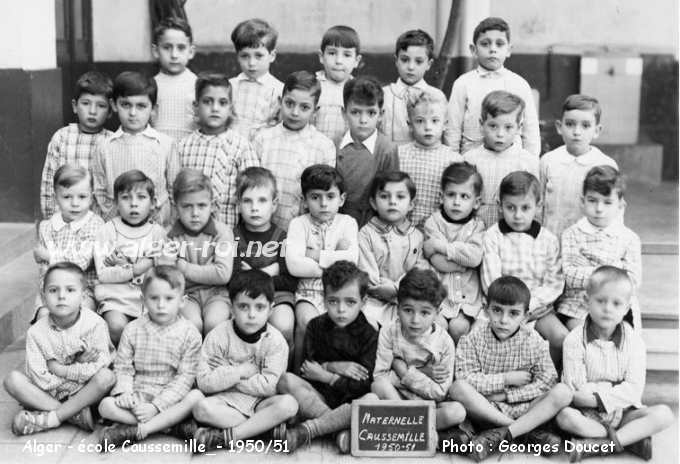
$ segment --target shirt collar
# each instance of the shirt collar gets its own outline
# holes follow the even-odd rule
[[[144,130],[139,133],[134,135],[142,135],[160,142],[161,138],[160,137],[160,133],[149,125],[147,125]],[[132,136],[132,134],[129,134],[122,130],[122,126],[118,126],[120,127],[115,131],[111,137],[111,140],[118,138],[123,137],[123,135],[127,135]]]
[[[406,219],[401,225],[397,226],[385,223],[384,221],[377,216],[372,216],[368,222],[374,226],[380,233],[387,233],[394,230],[401,235],[407,235],[412,228],[414,227],[410,220]]]
[[[468,216],[464,218],[459,220],[455,220],[449,217],[445,211],[442,204],[441,206],[440,204],[440,213],[445,221],[449,223],[458,224],[465,224],[472,220],[472,219],[475,215],[475,210],[472,211]]]
[[[513,231],[504,219],[499,219],[498,225],[500,232],[504,235],[514,232],[517,233],[525,233],[531,236],[535,239],[537,238],[539,234],[541,229],[541,225],[537,221],[533,220],[529,229],[521,232]]]
[[[616,236],[620,230],[623,224],[616,220],[615,220],[608,226],[604,228],[598,228],[588,221],[587,217],[583,217],[577,221],[578,227],[584,232],[591,235],[601,233],[603,233],[608,236]]]
[[[76,231],[80,230],[90,219],[93,214],[92,211],[88,211],[81,219],[67,223],[63,219],[62,214],[58,211],[51,217],[50,222],[53,230],[60,231],[63,227],[68,226],[73,230]]]
[[[250,78],[249,76],[242,72],[235,78],[239,81],[255,82],[265,86],[269,86],[276,80],[269,72],[255,79]]]
[[[77,316],[73,323],[71,324],[67,327],[61,327],[56,324],[51,315],[48,315],[48,323],[50,327],[51,328],[56,331],[63,331],[68,329],[76,325],[81,318],[83,309],[81,308],[79,311]]]
[[[412,89],[427,90],[429,86],[423,78],[421,80],[412,85],[407,85],[400,77],[392,86],[393,91],[398,98],[404,98],[407,92]]]
[[[182,224],[180,220],[177,220],[170,231],[168,233],[168,237],[172,238],[184,235],[195,237],[201,234],[206,234],[213,237],[217,235],[217,230],[213,218],[211,217],[204,227],[199,232],[193,232],[189,230]]]
[[[502,66],[498,69],[494,71],[488,70],[479,65],[476,67],[476,71],[479,77],[483,78],[492,77],[498,77],[502,76],[505,72],[505,68]]]
[[[372,156],[375,152],[375,147],[377,142],[378,132],[376,129],[374,132],[362,142],[355,142],[351,136],[350,131],[346,132],[343,137],[340,144],[341,149],[346,147],[347,145],[354,144],[360,145],[367,149]]]
[[[584,324],[584,339],[586,344],[587,344],[599,339],[598,338],[594,328],[592,326],[593,322],[589,315],[587,315]],[[615,328],[610,339],[615,345],[617,349],[621,349],[623,341],[623,332],[624,334],[623,322],[620,322]]]

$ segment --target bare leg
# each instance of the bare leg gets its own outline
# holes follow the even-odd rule
[[[456,401],[446,401],[438,404],[436,411],[436,426],[437,430],[443,430],[459,424],[465,420],[466,412],[462,404]]]
[[[533,403],[529,410],[524,414],[515,420],[509,427],[510,432],[513,437],[518,437],[527,433],[556,416],[559,411],[566,407],[571,403],[573,395],[570,388],[560,382],[552,388],[548,393]]]
[[[566,328],[570,331],[572,330],[583,322],[583,320],[581,319],[574,318],[568,317],[565,322]]]
[[[207,335],[214,328],[221,323],[229,319],[230,313],[230,306],[223,300],[214,300],[206,305],[203,310],[203,336]]]
[[[462,404],[467,412],[468,417],[490,423],[499,426],[508,426],[513,423],[512,419],[501,412],[488,401],[487,398],[475,390],[470,384],[463,380],[456,380],[449,390],[449,396]]]
[[[304,337],[309,321],[320,314],[317,308],[307,301],[301,301],[296,304],[295,313],[296,324],[295,337],[295,346],[294,355],[293,372],[297,373],[303,361],[302,358]]]
[[[28,409],[47,411],[57,410],[62,405],[59,401],[32,383],[26,375],[19,371],[11,371],[4,381],[4,386],[6,391],[22,405]]]
[[[234,427],[246,421],[248,418],[235,409],[225,404],[221,399],[214,397],[206,397],[196,403],[192,410],[193,416],[197,421],[220,429]]]
[[[235,440],[249,438],[269,430],[293,417],[297,412],[298,406],[293,396],[289,395],[275,395],[264,400],[257,406],[255,414],[240,424],[232,428],[232,438]]]
[[[551,312],[536,321],[535,328],[538,333],[545,339],[548,340],[551,359],[552,359],[558,373],[561,372],[562,360],[562,345],[565,338],[569,331],[561,322],[553,312]]]
[[[201,313],[200,305],[194,299],[186,297],[184,303],[180,309],[180,314],[188,320],[202,333],[203,329],[203,321]]]
[[[469,333],[471,326],[470,322],[461,310],[456,318],[451,319],[448,323],[448,332],[453,339],[455,344],[458,344],[460,337]]]
[[[293,308],[288,304],[279,304],[273,307],[272,313],[269,319],[269,323],[280,331],[284,337],[289,347],[289,365],[292,365],[292,358],[294,351],[295,314]]]
[[[114,373],[108,369],[104,368],[96,373],[86,384],[82,389],[59,406],[56,411],[58,417],[61,422],[75,415],[86,407],[99,402],[111,389],[115,384],[116,381]]]
[[[668,406],[662,404],[630,411],[624,414],[622,424],[616,433],[621,445],[626,446],[652,435],[668,427],[673,422],[673,414]]]
[[[191,415],[191,411],[196,404],[204,398],[203,394],[199,390],[193,389],[181,401],[160,412],[145,423],[139,424],[141,437],[145,437],[151,434],[159,432],[179,423]]]
[[[118,346],[119,341],[123,330],[125,326],[129,323],[131,318],[119,311],[114,310],[110,310],[103,313],[102,316],[107,323],[109,330],[111,340],[114,346]]]
[[[371,391],[375,394],[381,399],[386,400],[398,400],[402,399],[402,398],[398,391],[390,381],[386,377],[382,377],[374,380],[371,386]]]
[[[607,431],[605,427],[597,421],[583,415],[578,409],[571,407],[566,407],[556,415],[556,421],[559,428],[576,436],[588,438],[602,438],[607,437]]]
[[[98,408],[100,415],[104,418],[112,420],[112,421],[130,425],[136,425],[138,422],[136,416],[129,410],[121,408],[115,404],[115,399],[109,396],[104,398],[100,403]]]
[[[319,417],[330,410],[323,397],[310,383],[294,374],[290,373],[284,373],[277,386],[277,391],[282,394],[290,394],[295,398],[299,406],[299,414],[305,419],[307,419]]]

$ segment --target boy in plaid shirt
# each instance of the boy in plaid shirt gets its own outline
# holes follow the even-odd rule
[[[343,89],[345,84],[352,79],[352,73],[357,67],[361,61],[359,37],[355,30],[348,26],[338,25],[327,30],[323,36],[319,53],[319,59],[324,69],[315,74],[321,85],[321,93],[316,112],[311,123],[322,133],[328,137],[337,145],[347,130],[347,123],[343,115]]]
[[[581,199],[585,216],[562,233],[562,259],[566,285],[565,293],[558,302],[557,311],[565,320],[566,325],[570,330],[577,326],[587,316],[587,302],[586,287],[593,270],[602,265],[612,265],[623,269],[629,273],[633,286],[633,294],[631,298],[632,321],[628,321],[637,329],[641,329],[641,317],[639,303],[636,296],[636,289],[640,287],[642,269],[640,239],[636,233],[624,226],[621,220],[625,203],[624,196],[625,186],[623,177],[615,168],[606,165],[593,167],[587,174],[583,183]]]
[[[181,167],[200,170],[212,180],[215,209],[214,213],[217,220],[232,228],[236,225],[238,218],[236,192],[236,178],[238,173],[251,166],[259,166],[259,160],[247,138],[229,127],[233,115],[232,89],[226,75],[213,73],[207,74],[201,73],[196,81],[194,107],[200,128],[178,142],[178,149]]]
[[[300,187],[300,177],[304,168],[316,164],[336,165],[336,148],[332,141],[309,123],[314,113],[319,100],[321,89],[319,82],[314,75],[306,71],[297,71],[288,76],[283,89],[281,110],[282,122],[274,127],[261,130],[253,140],[253,146],[261,161],[261,165],[271,171],[277,179],[278,195],[278,206],[272,220],[282,229],[287,230],[290,220],[302,213],[302,197]]]
[[[242,72],[230,80],[232,89],[233,107],[236,118],[232,128],[251,141],[258,129],[279,121],[280,99],[284,84],[269,73],[270,64],[276,59],[276,46],[278,35],[277,31],[268,23],[260,19],[249,19],[238,24],[230,35],[235,48],[238,62]]]
[[[543,454],[556,454],[560,451],[561,439],[552,433],[535,428],[551,419],[572,401],[572,393],[566,385],[556,384],[558,377],[550,356],[546,342],[532,329],[524,326],[531,299],[529,288],[517,277],[504,276],[497,279],[489,286],[486,312],[489,320],[480,321],[470,333],[461,337],[456,354],[456,379],[450,390],[450,396],[463,404],[471,421],[483,426],[489,424],[495,427],[471,436],[470,423],[464,426],[468,430],[450,438],[458,445],[462,443],[471,444],[469,456],[478,462],[496,451],[502,441],[515,439],[527,433],[526,442],[541,446]]]
[[[79,77],[76,83],[72,105],[73,111],[77,116],[78,121],[60,129],[54,134],[48,146],[42,174],[40,190],[40,203],[42,219],[50,219],[57,209],[54,196],[55,192],[53,181],[57,169],[64,164],[71,164],[83,167],[89,171],[91,166],[96,146],[103,140],[111,136],[112,132],[102,127],[111,114],[110,102],[113,92],[113,83],[110,77],[100,72],[90,71]]]
[[[104,398],[99,405],[99,411],[102,417],[114,421],[114,425],[103,428],[99,443],[107,450],[106,444],[121,445],[126,441],[133,442],[143,440],[149,435],[173,427],[172,433],[184,439],[180,428],[173,428],[189,416],[193,407],[203,397],[199,390],[192,390],[196,374],[201,346],[201,337],[194,325],[179,314],[185,283],[184,275],[173,266],[160,265],[151,269],[144,281],[142,289],[147,313],[126,326],[121,337],[114,366],[117,381],[109,397]]]

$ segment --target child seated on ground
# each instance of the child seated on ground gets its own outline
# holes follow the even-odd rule
[[[542,448],[542,454],[556,454],[560,451],[561,439],[547,430],[536,429],[542,424],[550,420],[572,400],[571,390],[562,384],[556,384],[558,377],[550,356],[547,344],[538,333],[524,325],[531,296],[529,289],[520,279],[512,276],[504,276],[495,280],[488,289],[486,312],[489,320],[479,321],[470,333],[461,337],[456,356],[456,380],[451,387],[450,396],[463,404],[470,420],[479,427],[494,427],[475,434],[470,423],[466,423],[458,437],[452,437],[459,444],[470,444],[468,455],[478,462],[497,451],[500,443],[504,440],[510,441],[526,434],[526,442]]]
[[[55,189],[54,196],[58,209],[51,218],[41,221],[38,228],[38,242],[34,249],[34,256],[40,267],[41,288],[43,275],[49,266],[58,262],[67,261],[77,264],[86,274],[86,285],[81,306],[90,310],[96,310],[93,289],[96,279],[93,257],[96,235],[105,222],[90,210],[93,199],[92,194],[92,178],[86,168],[67,163],[56,170],[52,184]],[[36,299],[36,319],[48,315],[40,292]]]
[[[438,314],[438,309],[447,293],[433,270],[412,269],[401,279],[397,296],[398,300],[398,319],[392,324],[381,328],[379,335],[373,382],[371,389],[381,400],[432,400],[436,402],[436,430],[444,430],[461,423],[465,417],[466,411],[459,402],[448,400],[448,392],[453,380],[455,346],[448,333],[435,322]]]
[[[54,196],[56,189],[53,183],[54,176],[58,168],[66,164],[70,164],[82,167],[90,171],[95,149],[101,141],[111,136],[112,132],[104,128],[105,123],[111,114],[110,100],[113,92],[113,82],[109,76],[97,71],[89,71],[80,76],[76,83],[73,98],[71,102],[73,111],[78,121],[60,129],[53,135],[48,146],[43,169],[40,190],[40,203],[42,219],[49,219],[57,210]]]
[[[605,165],[594,167],[588,172],[582,185],[582,202],[584,217],[564,231],[562,235],[562,260],[566,286],[564,293],[558,302],[557,312],[565,321],[567,328],[571,330],[582,322],[588,314],[586,289],[591,273],[600,265],[611,265],[626,270],[633,284],[633,292],[630,303],[632,319],[626,319],[636,330],[641,330],[641,314],[636,292],[641,283],[642,264],[640,239],[636,233],[623,225],[621,219],[625,205],[624,195],[625,187],[623,176],[613,167]]]
[[[183,274],[186,281],[186,297],[180,311],[183,316],[195,325],[204,336],[222,322],[229,318],[230,304],[228,294],[225,287],[232,275],[233,255],[233,237],[231,229],[226,225],[212,218],[213,190],[209,177],[196,170],[185,168],[180,171],[173,186],[173,193],[178,219],[167,235],[177,248],[176,268]]]
[[[456,344],[463,334],[468,333],[482,306],[482,295],[480,286],[478,268],[482,260],[482,239],[485,225],[476,215],[480,202],[480,197],[483,187],[482,179],[474,166],[465,162],[450,164],[441,175],[441,208],[432,214],[425,223],[424,230],[426,239],[423,246],[425,257],[429,259],[431,266],[438,271],[448,295],[443,301],[440,314],[446,322],[448,331]]]
[[[285,373],[279,382],[278,392],[293,394],[299,405],[299,413],[305,421],[294,428],[287,430],[286,438],[289,452],[310,443],[313,438],[337,432],[336,443],[342,453],[349,453],[349,431],[351,416],[351,402],[355,399],[377,399],[370,391],[375,360],[378,333],[368,322],[362,312],[368,286],[368,276],[354,264],[347,261],[339,261],[324,270],[322,277],[325,292],[324,297],[327,312],[311,320],[306,331],[300,377],[292,373]]]
[[[103,418],[111,420],[114,424],[103,429],[100,438],[100,444],[107,450],[106,444],[121,445],[127,441],[132,442],[141,441],[151,434],[160,432],[172,427],[170,431],[173,435],[184,438],[180,427],[175,427],[190,416],[192,408],[203,397],[198,390],[193,389],[201,346],[201,337],[194,325],[179,314],[184,292],[185,280],[181,272],[172,266],[160,265],[152,269],[144,280],[142,290],[147,313],[125,327],[118,348],[114,366],[117,381],[109,396],[100,401],[99,412]]]
[[[229,292],[233,305],[233,318],[221,324],[207,335],[202,349],[197,379],[198,388],[207,396],[193,408],[193,417],[201,424],[208,425],[194,430],[193,438],[207,450],[231,446],[232,440],[244,440],[273,429],[271,438],[279,441],[286,438],[286,421],[295,415],[299,406],[292,395],[276,395],[276,386],[287,367],[288,348],[282,334],[266,322],[271,315],[274,298],[274,285],[270,276],[259,270],[248,270],[235,275],[229,285]]]
[[[112,341],[117,346],[123,330],[130,320],[141,316],[143,311],[143,299],[141,288],[145,273],[152,267],[166,236],[164,229],[150,220],[155,196],[154,184],[142,171],[132,170],[122,174],[116,179],[113,189],[117,208],[120,215],[105,223],[99,230],[96,237],[94,252],[94,259],[98,281],[94,289],[95,298],[98,303],[98,311],[107,323]]]
[[[363,309],[364,314],[370,323],[377,329],[381,326],[388,326],[397,318],[397,292],[400,279],[413,267],[430,268],[423,256],[423,235],[406,216],[412,210],[416,195],[416,187],[408,174],[398,171],[378,173],[372,183],[369,198],[370,205],[376,213],[359,232],[359,268],[369,275],[368,297]]]
[[[291,274],[299,278],[297,289],[295,296],[296,301],[295,316],[296,322],[295,341],[294,372],[302,361],[301,357],[305,331],[310,320],[325,312],[321,277],[323,270],[339,260],[345,260],[356,263],[358,259],[358,229],[356,221],[347,215],[337,213],[345,198],[344,181],[335,168],[327,165],[313,165],[304,170],[301,177],[301,190],[309,213],[295,218],[291,221],[287,236],[286,261]]]
[[[58,427],[66,421],[87,431],[92,431],[95,424],[90,406],[95,405],[107,394],[116,381],[113,373],[107,369],[111,361],[112,348],[105,323],[95,312],[81,309],[86,285],[86,278],[81,268],[73,263],[61,262],[51,265],[45,274],[42,291],[49,313],[29,328],[26,337],[26,355],[25,372],[11,371],[4,381],[4,386],[8,393],[27,409],[21,410],[13,419],[11,428],[14,435],[26,435]]]
[[[580,438],[574,440],[574,448],[570,454],[570,462],[578,462],[584,457],[618,453],[626,450],[646,460],[650,460],[652,456],[651,436],[669,426],[673,420],[673,414],[668,406],[662,404],[646,407],[641,404],[646,372],[646,348],[641,336],[623,319],[627,312],[634,287],[629,275],[625,270],[611,266],[601,266],[596,269],[589,279],[587,287],[588,315],[584,321],[570,332],[564,342],[564,368],[562,381],[574,391],[571,406],[563,409],[557,416],[557,423],[561,429]]]

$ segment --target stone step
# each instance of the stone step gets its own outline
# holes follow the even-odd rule
[[[10,262],[24,253],[32,249],[37,237],[36,225],[29,223],[0,223],[0,267]]]
[[[34,303],[38,288],[38,269],[33,258],[32,251],[27,251],[0,268],[0,299],[3,303],[0,307],[0,350],[9,345],[24,335],[33,316]]]
[[[642,267],[643,271],[642,286],[639,293],[639,297],[642,311],[643,321],[675,321],[676,325],[678,320],[678,280],[679,276],[677,255],[645,254],[642,258]]]
[[[644,328],[642,334],[647,350],[647,365],[649,370],[668,371],[678,371],[678,327],[667,329],[654,329]]]

